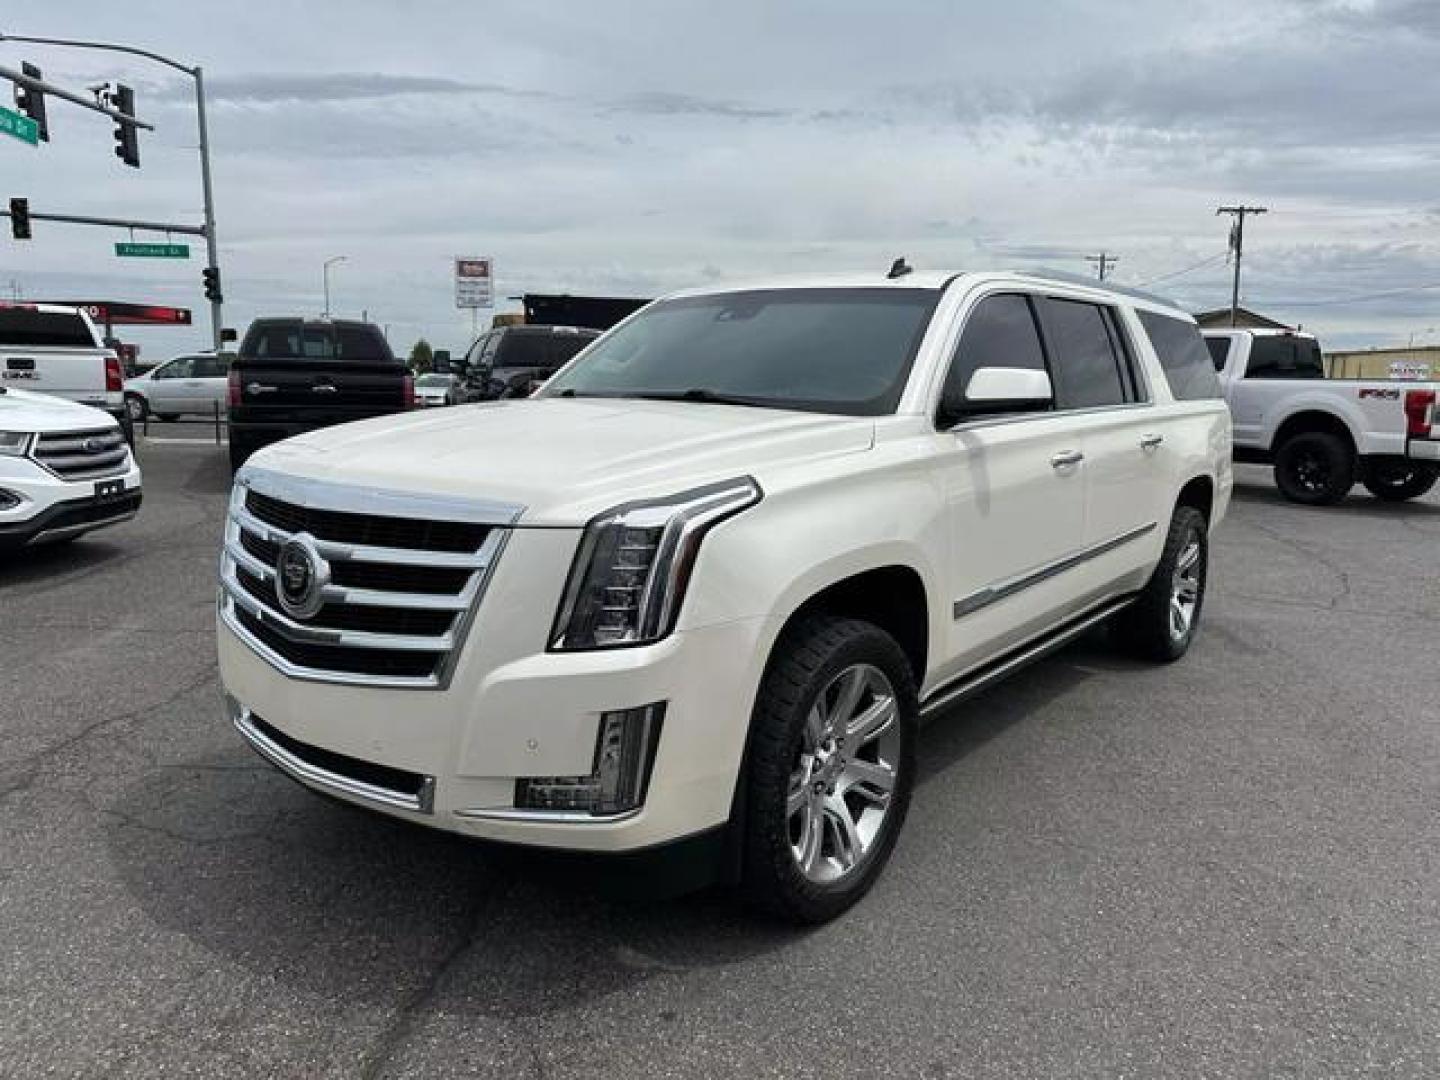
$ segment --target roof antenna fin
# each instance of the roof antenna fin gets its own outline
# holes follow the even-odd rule
[[[913,268],[908,264],[903,256],[894,260],[891,267],[886,276],[887,278],[892,280],[900,278],[913,272]]]

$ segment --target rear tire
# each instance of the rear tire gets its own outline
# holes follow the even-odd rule
[[[918,706],[915,678],[908,659],[894,639],[873,624],[849,618],[816,616],[787,631],[778,644],[755,704],[747,765],[742,888],[748,902],[794,924],[817,924],[834,918],[856,903],[872,886],[890,856],[904,820],[912,791]]]
[[[139,394],[131,393],[125,395],[124,402],[126,413],[132,423],[138,423],[143,422],[149,410],[147,400]]]
[[[1331,505],[1342,500],[1353,487],[1355,478],[1355,456],[1350,447],[1338,436],[1325,432],[1306,432],[1288,439],[1278,450],[1275,457],[1274,476],[1277,487],[1288,500],[1305,505]]]
[[[1198,630],[1208,578],[1208,524],[1204,515],[1193,507],[1179,506],[1173,515],[1160,560],[1146,585],[1134,602],[1115,616],[1111,624],[1114,637],[1125,650],[1142,659],[1165,663],[1180,659],[1188,650]]]
[[[1371,461],[1367,466],[1363,484],[1374,497],[1387,501],[1400,502],[1422,496],[1432,489],[1440,478],[1440,467],[1424,463],[1411,462],[1405,459]]]

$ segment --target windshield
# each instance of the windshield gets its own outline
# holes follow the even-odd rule
[[[828,288],[737,292],[675,299],[654,304],[595,344],[571,367],[550,382],[540,396],[671,397],[854,415],[878,415],[895,410],[917,349],[940,293],[936,289]]]
[[[418,387],[431,387],[448,386],[450,380],[450,376],[445,374],[426,374],[419,377],[414,384]]]

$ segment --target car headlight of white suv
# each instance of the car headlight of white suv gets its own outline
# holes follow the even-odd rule
[[[742,477],[660,499],[629,503],[597,516],[588,524],[572,566],[552,636],[552,649],[559,651],[625,647],[652,643],[665,637],[673,627],[703,535],[716,524],[759,502],[761,488],[752,478]]]

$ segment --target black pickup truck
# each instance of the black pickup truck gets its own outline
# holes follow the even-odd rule
[[[394,356],[378,326],[360,321],[263,318],[253,321],[229,370],[228,411],[231,469],[238,469],[256,449],[293,435],[323,427],[402,411],[414,407],[414,385],[410,371]]]

